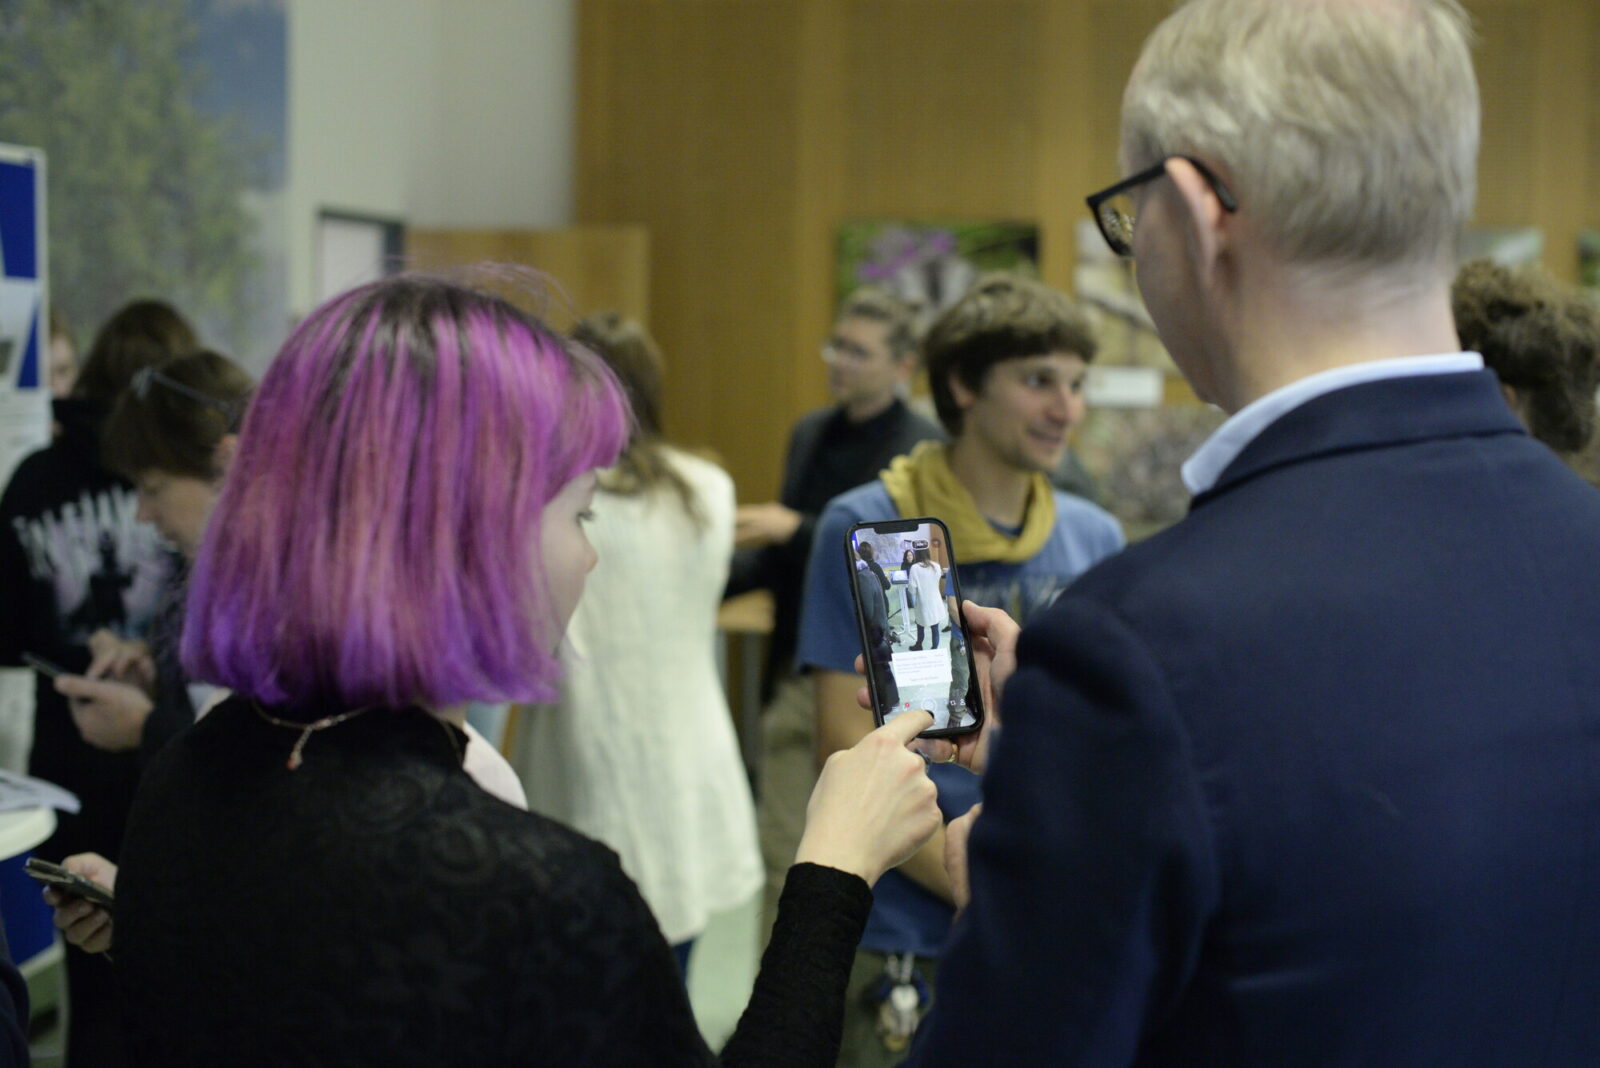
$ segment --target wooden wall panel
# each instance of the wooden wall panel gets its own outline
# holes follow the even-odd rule
[[[1539,32],[1532,55],[1539,85],[1532,120],[1540,156],[1534,172],[1533,200],[1527,221],[1544,227],[1546,243],[1545,261],[1559,277],[1570,281],[1576,278],[1576,242],[1579,229],[1600,227],[1600,138],[1586,142],[1583,133],[1600,129],[1600,5],[1591,0],[1546,0],[1540,11]],[[1488,150],[1496,151],[1498,146],[1486,143]]]
[[[1479,40],[1475,55],[1484,110],[1476,221],[1488,225],[1534,225],[1544,230],[1544,263],[1559,279],[1572,280],[1576,275],[1575,242],[1580,228],[1600,226],[1600,39],[1600,7],[1591,0],[1468,0]]]
[[[803,4],[800,48],[796,135],[799,147],[797,198],[790,223],[796,252],[796,280],[793,295],[792,334],[787,340],[793,370],[787,418],[828,402],[818,343],[833,316],[835,299],[831,284],[809,284],[809,280],[832,279],[836,252],[833,226],[849,213],[848,147],[840,132],[848,122],[851,80],[843,75],[851,52],[849,15],[843,3]],[[764,497],[776,493],[779,456],[761,458],[769,466],[753,485],[740,486],[743,497]]]
[[[1118,158],[1121,104],[1123,92],[1146,37],[1172,8],[1161,0],[1102,0],[1093,5],[1088,31],[1094,45],[1086,57],[1090,65],[1091,94],[1088,136],[1081,149],[1094,161],[1097,174],[1105,176],[1093,183],[1091,190],[1110,184],[1120,173]]]
[[[1069,288],[1083,195],[1115,177],[1120,95],[1143,38],[1172,5],[1166,0],[585,0],[579,7],[579,221],[641,224],[650,228],[653,324],[673,364],[667,402],[669,430],[687,442],[710,444],[724,455],[746,500],[774,493],[787,429],[796,416],[825,398],[816,347],[830,316],[833,236],[842,219],[874,215],[1033,218],[1042,225],[1045,278]],[[1600,226],[1600,5],[1591,0],[1465,0],[1477,21],[1479,69],[1485,112],[1478,220],[1485,223],[1540,226],[1546,230],[1547,265],[1561,278],[1574,276],[1574,234],[1582,226]]]
[[[1584,43],[1585,50],[1581,69],[1587,69],[1588,79],[1577,83],[1576,97],[1585,104],[1587,136],[1577,143],[1588,147],[1580,153],[1586,165],[1586,179],[1582,188],[1589,193],[1585,223],[1591,227],[1600,228],[1600,12],[1590,6],[1585,8],[1583,17],[1588,21],[1587,32],[1573,34]],[[1564,130],[1557,133],[1558,138],[1575,136],[1572,131]]]
[[[747,495],[772,494],[792,408],[796,374],[791,343],[796,275],[794,229],[798,149],[795,135],[800,16],[794,3],[745,3],[738,0],[676,0],[670,3],[587,0],[580,7],[581,32],[578,214],[581,223],[641,223],[651,230],[652,328],[668,360],[665,419],[669,435],[689,445],[708,445],[719,453]]]
[[[547,230],[413,230],[408,233],[408,259],[415,268],[436,269],[486,262],[531,266],[551,277],[552,285],[544,315],[558,329],[567,330],[576,319],[599,310],[616,309],[646,323],[650,317],[649,282],[649,233],[639,226],[595,226]]]
[[[963,216],[1028,218],[1035,206],[1037,140],[1035,99],[1046,54],[1040,35],[1041,5],[1025,0],[995,0],[991,3],[958,2],[941,6],[931,19],[928,5],[895,0],[859,0],[847,6],[847,54],[842,75],[849,89],[844,128],[847,206],[857,214],[935,217]]]
[[[1538,110],[1538,70],[1526,60],[1535,53],[1540,36],[1541,12],[1533,2],[1487,4],[1475,14],[1480,43],[1475,59],[1479,78],[1482,109],[1482,145],[1493,149],[1480,152],[1477,220],[1488,225],[1517,225],[1527,222],[1534,203],[1535,176],[1540,161],[1536,126],[1532,119]]]
[[[1083,202],[1085,192],[1111,180],[1101,178],[1100,164],[1083,147],[1089,143],[1095,90],[1092,74],[1085,70],[1077,55],[1063,55],[1056,50],[1061,42],[1090,40],[1092,8],[1086,4],[1044,5],[1038,27],[1043,59],[1038,73],[1037,96],[1032,105],[1037,143],[1034,176],[1034,211],[1041,230],[1041,276],[1049,283],[1071,291],[1072,273],[1077,254],[1074,234],[1078,220],[1087,217]]]

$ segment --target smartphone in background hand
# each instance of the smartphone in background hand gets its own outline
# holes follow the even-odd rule
[[[935,724],[920,737],[949,737],[979,730],[985,715],[976,665],[967,633],[953,547],[947,527],[935,517],[860,522],[847,532],[844,549],[874,715],[879,726],[905,710],[924,709],[933,714]]]
[[[23,652],[21,656],[25,663],[36,671],[52,679],[60,676],[74,674],[45,658],[29,652]]]
[[[110,911],[114,911],[114,896],[110,890],[81,875],[72,872],[59,865],[30,856],[25,862],[24,870],[33,879],[64,894],[77,897]]]

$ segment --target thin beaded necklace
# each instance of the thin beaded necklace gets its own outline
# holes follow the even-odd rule
[[[363,714],[375,706],[370,705],[354,710],[327,716],[308,723],[278,718],[266,712],[258,701],[252,700],[252,706],[259,717],[268,723],[278,727],[300,731],[300,735],[292,748],[286,763],[288,771],[296,771],[303,762],[303,749],[311,734],[317,731],[332,727]]]

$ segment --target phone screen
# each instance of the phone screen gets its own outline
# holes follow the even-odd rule
[[[845,551],[875,717],[879,725],[910,709],[924,709],[933,714],[934,724],[923,736],[938,737],[971,732],[979,727],[984,716],[975,664],[967,636],[953,546],[946,526],[935,517],[860,523],[847,533]]]

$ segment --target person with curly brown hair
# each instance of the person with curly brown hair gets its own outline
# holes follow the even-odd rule
[[[1597,414],[1596,391],[1600,384],[1600,309],[1584,296],[1561,285],[1541,271],[1514,269],[1480,258],[1464,265],[1453,280],[1451,296],[1458,334],[1465,349],[1480,352],[1487,367],[1497,375],[1508,402],[1532,435],[1566,458],[1578,453],[1593,439]]]

